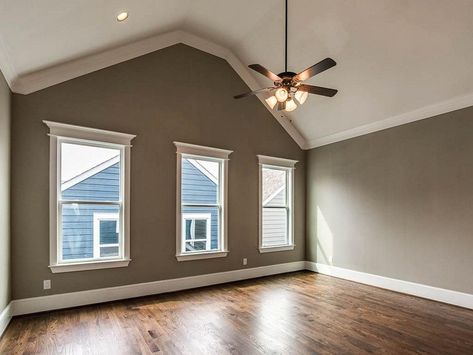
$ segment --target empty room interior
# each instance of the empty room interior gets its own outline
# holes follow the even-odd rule
[[[473,354],[473,0],[436,1],[428,0],[149,0],[57,1],[0,0],[0,355],[25,354]]]

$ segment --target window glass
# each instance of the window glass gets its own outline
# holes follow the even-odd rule
[[[120,150],[106,147],[101,147],[72,143],[63,143],[61,145],[61,167],[60,171],[61,191],[61,199],[74,200],[101,201],[118,201],[120,198]]]
[[[182,230],[183,234],[183,252],[207,251],[218,250],[220,246],[219,240],[220,236],[220,213],[221,209],[220,200],[220,177],[221,161],[213,159],[200,159],[183,156],[181,160],[181,211],[183,218]]]
[[[60,191],[59,206],[61,219],[60,236],[62,260],[67,261],[120,257],[120,223],[121,205],[120,201],[121,171],[121,157],[120,150],[107,147],[87,145],[78,143],[61,142],[60,147],[61,158],[60,173]]]
[[[181,192],[182,204],[217,204],[219,199],[218,197],[219,189],[219,162],[200,159],[183,158],[182,161]]]
[[[281,168],[273,167],[263,166],[261,179],[262,197],[262,247],[273,247],[289,245],[289,228],[288,221],[290,214],[287,189],[289,170]]]

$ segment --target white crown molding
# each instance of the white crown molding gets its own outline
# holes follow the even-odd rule
[[[248,69],[229,49],[205,39],[181,30],[176,30],[144,39],[139,41],[74,60],[48,68],[27,74],[19,77],[7,56],[1,37],[0,41],[0,67],[7,82],[14,93],[28,94],[48,87],[128,60],[180,43],[185,44],[226,60],[250,88],[253,91],[261,86],[256,80]],[[302,149],[307,150],[356,137],[449,112],[473,105],[473,93],[434,104],[368,124],[341,131],[327,136],[306,140],[299,131],[283,113],[274,111],[268,106],[263,97],[256,96],[299,146]]]
[[[401,125],[424,119],[430,118],[442,114],[468,107],[473,105],[473,93],[471,93],[424,107],[379,121],[345,130],[334,134],[314,139],[310,139],[307,141],[308,145],[306,149],[310,149],[349,139]]]
[[[213,42],[181,30],[179,30],[157,35],[122,46],[118,47],[85,57],[74,60],[18,77],[14,72],[5,70],[6,77],[13,92],[23,94],[28,94],[89,73],[177,44],[182,43],[226,60],[252,91],[261,87],[245,65],[228,49]],[[305,139],[292,123],[290,119],[280,112],[276,112],[268,106],[263,97],[256,96],[283,127],[301,149],[306,149],[307,145]],[[7,60],[0,59],[0,65],[6,68]]]
[[[0,338],[6,329],[12,318],[12,304],[11,302],[2,310],[4,311],[0,312]]]
[[[201,287],[260,277],[303,270],[305,269],[305,261],[292,262],[238,270],[173,279],[128,285],[84,291],[29,298],[15,300],[11,302],[11,310],[10,314],[14,316],[33,313],[105,302],[151,295]]]
[[[381,288],[415,296],[454,305],[466,308],[473,309],[473,294],[464,293],[460,292],[426,285],[402,280],[385,277],[324,264],[306,261],[306,269],[312,271],[327,275],[344,279]]]

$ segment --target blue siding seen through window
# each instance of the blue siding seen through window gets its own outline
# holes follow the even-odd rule
[[[64,204],[62,214],[62,251],[64,260],[81,259],[93,258],[93,219],[94,213],[119,213],[119,207],[114,205],[78,204]],[[120,163],[116,163],[70,187],[62,192],[62,198],[65,199],[103,201],[118,201],[120,192]],[[106,234],[105,238],[110,238],[110,234]],[[119,242],[117,241],[110,241],[110,244]]]
[[[182,203],[203,204],[216,204],[218,201],[218,196],[219,190],[217,184],[202,171],[203,167],[199,169],[187,159],[182,159],[181,186]],[[181,212],[184,214],[211,214],[211,244],[210,249],[214,250],[219,248],[218,242],[219,228],[219,208],[211,206],[205,207],[183,206]]]

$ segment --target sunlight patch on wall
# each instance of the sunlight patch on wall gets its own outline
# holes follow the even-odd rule
[[[322,263],[333,265],[333,235],[331,230],[319,206],[317,208],[317,262]]]

